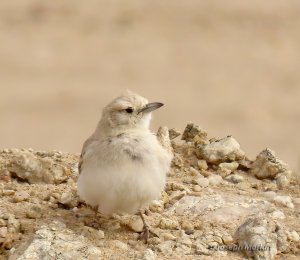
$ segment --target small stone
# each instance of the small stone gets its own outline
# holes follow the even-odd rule
[[[91,239],[95,240],[99,240],[104,239],[105,236],[104,231],[95,229],[91,227],[85,226],[82,229],[82,235],[83,235],[90,238]]]
[[[156,258],[156,254],[149,248],[147,249],[146,249],[144,253],[142,258],[140,259],[143,260],[155,260]]]
[[[276,179],[276,183],[280,190],[281,189],[282,189],[288,186],[290,182],[291,175],[291,171],[285,171],[285,172],[277,174],[275,178]]]
[[[137,232],[141,232],[143,229],[143,223],[141,218],[139,216],[138,218],[130,219],[128,225],[127,223],[128,227],[130,227],[133,231]]]
[[[117,221],[108,221],[106,222],[105,222],[101,224],[101,228],[102,228],[108,231],[112,231],[119,230],[121,227],[120,223]]]
[[[8,231],[7,227],[0,227],[0,238],[5,238],[7,235]]]
[[[157,245],[161,243],[161,239],[158,237],[153,237],[152,239],[152,237],[148,239],[148,244],[151,245]]]
[[[274,191],[266,191],[265,193],[264,191],[262,195],[267,198],[267,199],[272,200],[275,198],[276,194]]]
[[[209,185],[209,179],[207,178],[203,178],[205,177],[201,176],[199,177],[194,180],[196,184],[203,188],[210,186]]]
[[[19,220],[16,219],[14,215],[10,214],[9,215],[7,220],[7,224],[8,232],[11,233],[19,233],[20,229],[20,224]]]
[[[233,243],[233,239],[231,235],[227,234],[225,234],[222,236],[222,240],[225,245],[228,245]]]
[[[215,186],[216,186],[222,183],[223,180],[221,176],[217,175],[212,175],[208,177],[209,183],[210,185]]]
[[[202,189],[200,185],[194,185],[193,187],[193,191],[198,192],[200,192]]]
[[[160,236],[160,238],[164,241],[172,240],[176,240],[176,237],[173,235],[169,233],[161,233]]]
[[[243,181],[244,179],[244,177],[238,174],[233,174],[231,175],[230,175],[225,178],[226,180],[231,182],[234,183],[239,183]]]
[[[298,233],[294,230],[290,231],[288,231],[287,234],[287,238],[291,241],[295,242],[299,242],[300,241],[300,237]]]
[[[276,196],[274,199],[274,201],[276,204],[290,208],[294,208],[294,204],[293,204],[290,196]]]
[[[7,189],[6,191],[6,189],[2,191],[2,195],[5,196],[10,196],[15,194],[15,192],[16,191]]]
[[[172,241],[167,241],[163,242],[157,245],[157,247],[158,251],[166,255],[167,254],[171,254],[173,250],[174,244],[174,242]]]
[[[176,138],[181,135],[181,132],[178,130],[174,128],[170,129],[169,130],[169,136],[170,140],[172,140]]]
[[[208,166],[206,160],[198,160],[197,164],[200,171],[201,170],[207,170],[208,168]]]
[[[89,246],[86,253],[87,255],[87,259],[90,260],[96,260],[100,259],[101,253],[101,249],[95,246]]]
[[[223,177],[225,177],[229,175],[238,168],[239,164],[236,162],[233,162],[229,163],[220,163],[219,165],[218,174]]]
[[[202,142],[205,142],[207,138],[207,132],[199,127],[199,126],[192,123],[188,123],[184,131],[182,136],[182,140],[184,140],[187,142],[195,141],[194,140],[194,138],[199,139],[204,141]],[[198,142],[200,141],[198,140],[197,140]]]
[[[149,206],[149,208],[152,212],[156,212],[158,213],[162,212],[164,208],[163,203],[163,202],[158,200],[154,200],[154,202],[153,200]]]
[[[190,167],[189,169],[189,173],[191,176],[195,176],[199,175],[199,173],[194,167]]]
[[[68,207],[69,208],[73,208],[77,206],[78,205],[78,201],[75,195],[71,192],[65,192],[58,198],[58,202]]]
[[[186,220],[183,220],[181,224],[181,228],[186,231],[193,231],[194,229],[194,227],[192,223]]]
[[[42,211],[40,207],[41,206],[35,205],[31,207],[26,211],[26,217],[32,219],[36,219],[41,217],[42,215]]]
[[[0,218],[0,227],[2,227],[6,226],[6,221],[5,220]]]
[[[168,219],[166,218],[162,218],[159,224],[159,227],[162,229],[178,229],[179,225],[179,224],[177,220]]]
[[[30,198],[30,194],[26,193],[28,192],[22,191],[18,191],[20,192],[16,192],[14,196],[14,202],[21,202],[29,199]]]
[[[198,158],[203,159],[204,159],[208,162],[213,163],[218,163],[225,162],[229,160],[232,161],[239,160],[243,159],[245,155],[244,151],[241,150],[239,144],[233,137],[229,136],[219,140],[211,140],[209,144],[201,144],[197,146],[197,150],[196,151]]]
[[[269,215],[274,219],[285,219],[285,215],[282,211],[278,210],[276,210],[274,211]]]
[[[119,249],[123,250],[127,250],[128,249],[128,245],[118,240],[113,240],[112,242],[111,240],[111,245],[118,248]]]

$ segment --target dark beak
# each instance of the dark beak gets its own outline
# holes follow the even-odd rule
[[[148,104],[144,107],[139,110],[138,113],[149,113],[163,106],[165,104],[158,102],[152,102],[154,103],[150,103]]]

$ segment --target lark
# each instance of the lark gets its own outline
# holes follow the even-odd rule
[[[159,142],[156,137],[149,129],[152,112],[164,105],[159,102],[148,103],[148,100],[128,90],[125,94],[115,99],[103,109],[102,116],[93,134],[84,142],[79,164],[78,195],[89,205],[97,209],[97,211],[104,215],[121,214],[132,214],[139,213],[142,219],[144,227],[141,237],[146,243],[149,235],[149,227],[145,221],[141,210],[145,208],[152,201],[160,198],[161,193],[164,189],[166,180],[166,174],[169,170],[172,158],[172,154],[165,149]]]

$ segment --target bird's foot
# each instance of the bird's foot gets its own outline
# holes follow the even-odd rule
[[[159,236],[152,231],[150,229],[148,225],[144,225],[143,229],[139,234],[138,240],[140,240],[144,242],[146,245],[148,242],[149,238],[153,237],[157,237]]]

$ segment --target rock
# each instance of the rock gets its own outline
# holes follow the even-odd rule
[[[209,143],[210,144],[201,144],[197,146],[197,148],[196,152],[198,157],[202,159],[204,159],[208,162],[213,163],[219,163],[229,161],[233,161],[243,159],[245,155],[244,151],[241,150],[239,144],[233,137],[229,136],[228,137],[218,140],[214,140]]]
[[[234,183],[239,183],[243,181],[244,179],[244,177],[238,174],[233,174],[231,175],[230,175],[225,178],[226,180],[231,182]]]
[[[293,204],[290,196],[276,196],[274,199],[274,201],[276,204],[290,208],[294,208],[294,204]]]
[[[207,170],[208,168],[207,162],[204,160],[198,160],[197,164],[200,171],[201,170]]]
[[[235,234],[235,238],[239,245],[244,251],[247,256],[256,259],[264,259],[268,260],[273,259],[279,250],[282,250],[283,246],[286,246],[286,239],[281,233],[282,227],[278,225],[275,221],[267,218],[263,216],[257,216],[259,217],[250,218],[245,221],[237,230]]]
[[[26,193],[28,192],[22,191],[18,191],[20,192],[16,192],[14,196],[14,202],[21,202],[29,199],[30,198],[30,194]]]
[[[130,220],[128,222],[127,226],[132,230],[136,232],[141,232],[143,229],[143,223],[141,218],[139,217],[135,218],[130,218]]]
[[[159,224],[159,227],[162,229],[177,229],[179,228],[179,224],[177,220],[172,219],[162,218]]]
[[[276,198],[276,193],[273,191],[266,191],[265,193],[264,191],[262,195],[268,199],[270,200],[274,200],[275,196]]]
[[[160,143],[169,153],[173,158],[173,149],[171,145],[169,134],[169,131],[167,127],[160,127],[158,130],[157,134],[157,138]]]
[[[144,253],[142,258],[140,259],[143,260],[155,260],[156,258],[156,254],[149,248],[147,249],[146,249]]]
[[[58,184],[63,182],[67,180],[71,173],[68,169],[61,165],[54,162],[53,159],[47,158],[39,158],[31,152],[27,151],[16,150],[7,167],[8,170],[16,175],[20,178],[27,181],[32,184],[33,183],[39,183]]]
[[[169,136],[170,140],[172,140],[176,138],[181,135],[181,132],[174,128],[170,129],[169,130]]]
[[[2,191],[2,195],[5,196],[10,196],[15,194],[15,191],[13,191],[15,190],[5,189]]]
[[[6,226],[6,221],[5,220],[0,218],[0,227],[2,227]]]
[[[36,232],[32,242],[26,247],[26,242],[23,247],[22,247],[11,254],[10,259],[26,260],[55,259],[101,259],[101,252],[100,248],[96,247],[87,239],[83,236],[79,235],[70,229],[66,228],[65,224],[58,222],[53,222],[48,226],[44,226]]]
[[[62,195],[58,198],[58,202],[68,207],[69,208],[73,208],[77,206],[78,206],[78,198],[76,194],[75,195],[75,191],[73,192],[66,192],[62,193]]]
[[[165,255],[170,254],[173,252],[173,248],[175,244],[173,241],[166,241],[161,243],[156,246],[157,250]]]
[[[193,231],[194,229],[194,227],[192,223],[186,220],[183,220],[181,224],[181,228],[186,231]]]
[[[122,250],[126,250],[128,249],[128,245],[118,240],[112,240],[110,243],[112,246],[117,247],[117,248]]]
[[[149,208],[152,212],[156,212],[159,213],[163,211],[164,207],[163,202],[158,200],[154,200],[154,202],[153,200],[149,206]]]
[[[239,164],[236,162],[233,162],[229,163],[220,163],[219,166],[218,171],[217,169],[218,174],[224,178],[225,177],[229,175],[238,168]]]
[[[9,215],[7,220],[7,224],[8,232],[11,233],[19,233],[20,231],[20,224],[19,220],[16,219],[14,215],[10,214]]]
[[[285,215],[282,211],[278,210],[273,211],[270,215],[272,217],[270,218],[277,219],[285,219]]]
[[[176,240],[176,237],[173,235],[169,233],[163,232],[165,233],[161,233],[160,236],[160,237],[163,241]]]
[[[275,155],[274,151],[271,150],[267,148],[267,149],[263,150],[257,157],[253,164],[252,164],[250,172],[260,179],[271,178],[275,178],[277,179],[277,183],[280,188],[282,188],[288,185],[291,174],[291,173],[287,168],[287,164],[278,159]]]
[[[104,239],[105,236],[104,231],[95,229],[91,227],[85,226],[84,226],[81,231],[81,234],[86,237],[93,240],[99,240]]]
[[[295,242],[299,242],[300,241],[300,237],[298,233],[294,230],[290,231],[285,232],[287,233],[287,236],[288,240]]]
[[[38,205],[34,205],[30,207],[26,212],[26,217],[32,219],[36,219],[41,217],[42,215],[42,210],[40,206]]]
[[[182,136],[182,140],[184,140],[187,142],[195,141],[195,138],[197,142],[201,142],[206,143],[207,136],[207,132],[199,127],[199,126],[192,123],[188,123],[184,131]]]
[[[217,175],[212,175],[208,177],[209,184],[213,186],[216,186],[222,183],[223,180],[221,176]]]
[[[0,227],[0,238],[5,238],[7,235],[8,231],[7,227]]]
[[[169,197],[169,203],[173,204],[180,199],[186,195],[187,195],[187,192],[185,191],[175,190],[177,191],[172,192],[170,196]]]

